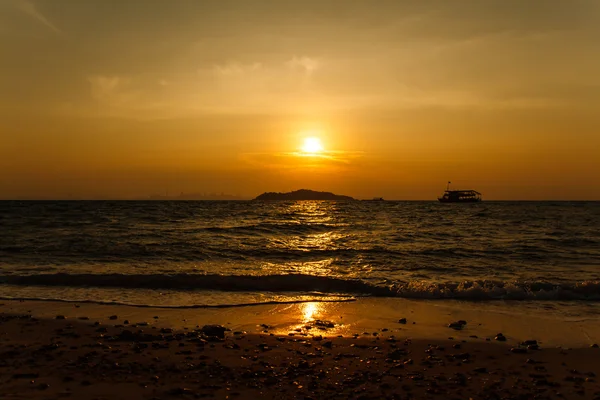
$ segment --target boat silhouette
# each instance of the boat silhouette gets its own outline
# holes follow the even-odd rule
[[[446,203],[468,203],[481,202],[482,200],[481,193],[475,190],[450,190],[450,186],[451,182],[448,182],[447,188],[442,196],[438,198],[439,202]]]

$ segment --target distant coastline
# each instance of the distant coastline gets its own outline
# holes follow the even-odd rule
[[[273,192],[266,192],[256,197],[254,200],[264,201],[266,200],[270,201],[275,200],[312,200],[345,201],[356,200],[349,196],[339,195],[329,192],[322,192],[304,189],[294,191],[285,193]]]
[[[244,200],[246,199],[240,196],[224,193],[183,193],[183,192],[178,195],[159,195],[157,194],[149,196],[146,200],[210,200]]]

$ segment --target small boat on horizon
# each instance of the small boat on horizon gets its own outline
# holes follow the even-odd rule
[[[451,182],[448,182],[447,188],[442,196],[438,198],[439,202],[446,203],[468,203],[481,202],[482,200],[481,193],[477,191],[469,189],[470,190],[450,190],[450,186]]]
[[[362,201],[386,201],[382,198],[384,197],[375,197],[371,199],[366,199]]]

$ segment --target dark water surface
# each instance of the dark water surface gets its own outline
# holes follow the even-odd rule
[[[600,300],[600,202],[485,202],[478,204],[442,204],[435,202],[327,202],[171,201],[139,202],[117,201],[78,202],[30,202],[0,201],[0,297],[29,297],[174,305],[243,303],[322,296],[369,295],[394,297],[455,299]]]

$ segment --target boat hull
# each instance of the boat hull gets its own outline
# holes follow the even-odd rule
[[[474,203],[481,202],[481,199],[459,199],[461,200],[450,199],[438,198],[438,201],[442,203]]]

